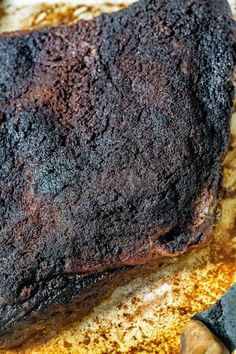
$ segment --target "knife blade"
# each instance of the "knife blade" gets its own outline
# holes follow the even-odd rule
[[[188,326],[188,330],[184,331],[181,339],[182,343],[193,343],[192,340],[187,339],[188,333],[190,333],[189,329],[198,326],[198,329],[203,332],[203,325],[209,333],[205,336],[212,342],[218,343],[223,343],[222,347],[226,346],[231,353],[236,349],[236,283],[225,293],[226,294],[208,309],[202,312],[198,313],[194,315],[191,322],[191,326]],[[197,353],[197,351],[194,351],[191,347],[191,353]],[[194,342],[197,343],[196,334]],[[199,341],[202,337],[199,334]],[[210,337],[209,332],[213,334]],[[224,352],[222,348],[222,354]]]

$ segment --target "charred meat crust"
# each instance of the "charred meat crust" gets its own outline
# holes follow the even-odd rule
[[[228,145],[230,115],[233,96],[232,73],[234,62],[234,43],[233,22],[230,18],[226,1],[147,0],[138,2],[126,9],[110,15],[106,14],[90,21],[80,21],[76,25],[47,28],[31,32],[4,34],[0,37],[0,266],[1,273],[0,290],[0,329],[3,334],[21,327],[27,330],[30,323],[45,318],[42,311],[29,311],[30,299],[37,299],[38,283],[45,292],[45,299],[40,291],[39,301],[34,300],[30,306],[50,309],[58,279],[71,279],[59,294],[65,293],[70,302],[80,302],[80,292],[73,286],[98,275],[104,277],[115,269],[144,263],[164,256],[180,254],[189,248],[207,241],[213,224],[214,209],[220,182],[220,163]],[[24,302],[27,310],[21,310]],[[56,282],[52,287],[51,278]]]
[[[13,348],[20,345],[30,338],[35,336],[34,343],[38,341],[37,335],[44,334],[43,343],[49,339],[63,327],[69,323],[88,314],[100,301],[109,296],[114,289],[119,285],[125,284],[129,279],[137,274],[136,267],[122,267],[122,268],[88,276],[75,275],[67,276],[59,276],[37,284],[32,284],[23,290],[28,293],[31,292],[30,296],[19,304],[18,302],[18,307],[10,306],[5,306],[5,316],[1,323],[2,334],[0,340],[1,347],[6,348]],[[42,337],[39,341],[42,342]]]

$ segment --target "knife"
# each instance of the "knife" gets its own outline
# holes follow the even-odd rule
[[[225,293],[225,295],[212,306],[205,311],[195,314],[192,319],[187,325],[184,330],[181,337],[181,354],[201,354],[205,353],[210,354],[224,354],[233,352],[236,348],[236,283]]]

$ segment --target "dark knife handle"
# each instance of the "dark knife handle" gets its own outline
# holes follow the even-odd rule
[[[181,337],[181,354],[230,354],[230,352],[220,340],[201,322],[196,320],[191,320],[185,327]]]
[[[193,320],[198,320],[205,324],[206,327],[215,334],[215,336],[221,340],[232,353],[236,348],[236,282],[218,301],[205,311],[197,313],[193,316]]]

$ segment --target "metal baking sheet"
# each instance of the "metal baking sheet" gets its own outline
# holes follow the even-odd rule
[[[145,353],[172,354],[179,353],[180,345],[180,335],[183,327],[195,312],[202,311],[217,300],[236,280],[236,113],[234,113],[231,128],[232,137],[229,151],[224,161],[224,173],[223,186],[225,190],[225,196],[221,203],[222,211],[222,218],[214,233],[214,241],[204,249],[193,250],[177,258],[164,260],[160,265],[153,263],[144,267],[144,274],[134,279],[127,285],[116,289],[112,296],[98,306],[84,319],[76,322],[58,332],[51,328],[33,340],[29,340],[23,347],[9,351],[0,351],[3,354],[17,353],[32,354],[59,354],[63,353],[80,354],[130,353]],[[37,1],[16,0],[0,2],[0,32],[6,31],[36,28],[47,25],[72,23],[82,18],[89,19],[103,12],[116,11],[123,8],[132,2],[113,1],[107,4],[102,1],[88,0],[72,1],[68,2],[47,0],[42,3]],[[231,1],[232,10],[236,5],[235,1]]]

